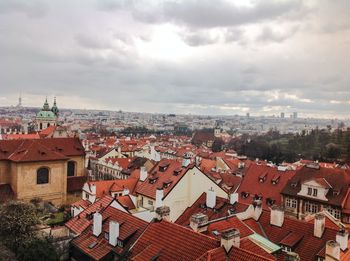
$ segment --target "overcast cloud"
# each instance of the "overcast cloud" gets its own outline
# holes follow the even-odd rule
[[[348,118],[350,110],[350,20],[349,16],[350,0],[299,1],[295,0],[253,0],[249,1],[209,0],[183,0],[161,1],[139,0],[80,0],[75,1],[15,0],[0,0],[0,106],[15,104],[20,92],[25,106],[41,106],[46,95],[51,99],[56,95],[59,107],[72,108],[105,109],[169,113],[219,114],[223,115],[244,114],[248,112],[252,115],[290,113],[297,111],[303,116]]]

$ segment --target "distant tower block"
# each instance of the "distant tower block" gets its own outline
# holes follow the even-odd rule
[[[282,111],[280,116],[281,118],[285,118],[285,113],[283,112]]]

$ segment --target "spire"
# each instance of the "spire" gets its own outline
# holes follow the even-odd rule
[[[50,109],[47,99],[47,96],[43,107],[44,112],[45,111],[49,111]]]
[[[52,109],[53,114],[54,113],[57,117],[59,112],[56,101],[56,97],[54,97],[54,101],[51,111]]]

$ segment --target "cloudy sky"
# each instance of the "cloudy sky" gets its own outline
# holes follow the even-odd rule
[[[0,106],[15,104],[21,92],[25,106],[41,106],[46,95],[51,101],[56,95],[59,107],[72,108],[105,109],[152,112],[232,115],[237,114],[266,115],[296,112],[304,116],[349,118],[350,108],[350,0],[320,0],[308,1],[286,0],[166,0],[162,1],[142,0],[46,0],[0,0]]]

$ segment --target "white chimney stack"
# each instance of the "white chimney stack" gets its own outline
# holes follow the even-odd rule
[[[349,236],[348,232],[344,229],[341,229],[338,233],[337,231],[336,238],[336,243],[337,241],[340,245],[340,249],[343,251],[347,250],[348,246],[348,242]]]
[[[117,240],[119,236],[120,230],[120,226],[118,222],[111,220],[109,223],[109,244],[116,246],[117,244]]]
[[[237,201],[238,203],[238,193],[234,193],[230,194],[230,204],[232,205],[236,203]]]
[[[221,247],[222,245],[225,249],[227,253],[231,250],[232,246],[239,248],[240,246],[240,234],[238,229],[229,229],[227,230],[222,232],[221,237]]]
[[[325,261],[333,261],[340,260],[340,247],[339,243],[333,240],[329,240],[331,241],[327,241],[326,246]]]
[[[93,235],[95,235],[97,237],[101,234],[102,230],[102,215],[100,213],[96,212],[93,216]]]
[[[163,205],[163,200],[164,192],[162,188],[157,188],[156,191],[156,197],[155,208],[162,207]]]
[[[282,226],[284,222],[284,210],[283,208],[276,205],[273,205],[271,209],[270,220],[270,224],[275,226],[282,227]]]
[[[206,206],[209,208],[214,208],[216,204],[216,192],[212,189],[214,188],[210,188],[207,192],[206,197]]]
[[[148,175],[147,176],[147,172],[146,167],[142,166],[140,169],[140,181],[142,181],[142,182],[146,180]]]
[[[315,215],[314,224],[314,236],[320,238],[322,237],[325,227],[325,215],[320,213]]]
[[[253,203],[254,211],[253,216],[254,220],[258,221],[262,213],[262,201],[260,200],[255,200]],[[282,223],[283,225],[283,222]]]

